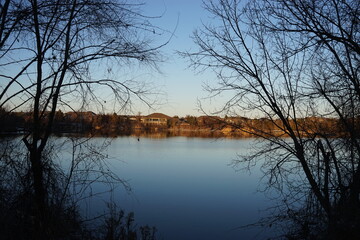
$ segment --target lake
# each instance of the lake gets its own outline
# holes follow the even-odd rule
[[[112,170],[131,185],[132,191],[128,192],[120,185],[111,196],[118,206],[128,212],[133,211],[135,215],[135,220],[138,225],[148,225],[157,227],[159,239],[173,240],[220,239],[263,239],[271,233],[258,229],[238,229],[241,225],[246,225],[254,222],[264,215],[263,211],[270,203],[263,193],[258,193],[261,174],[258,167],[251,172],[235,171],[231,165],[232,160],[237,158],[237,154],[246,154],[254,145],[255,139],[224,139],[179,137],[159,138],[118,137],[110,139],[111,143],[107,149],[108,160]],[[109,195],[102,198],[98,197],[87,203],[86,209],[93,214],[99,214],[103,212],[105,207],[104,201],[109,200]],[[102,143],[105,138],[95,138],[90,141]],[[97,191],[101,191],[101,187],[97,186]]]

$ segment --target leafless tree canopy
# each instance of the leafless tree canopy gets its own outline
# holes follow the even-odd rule
[[[59,103],[67,104],[77,98],[81,102],[83,97],[89,95],[90,99],[95,100],[95,96],[85,90],[94,90],[91,84],[109,87],[123,104],[129,102],[129,95],[133,94],[141,96],[146,91],[139,86],[132,86],[130,81],[126,82],[127,79],[109,79],[93,72],[102,70],[97,66],[101,63],[108,63],[111,58],[116,64],[103,66],[109,71],[114,67],[129,64],[132,59],[151,65],[159,59],[158,50],[160,45],[153,47],[151,35],[156,36],[165,32],[151,25],[146,16],[142,16],[139,9],[142,5],[123,1],[6,1],[2,7],[1,50],[1,63],[3,84],[0,92],[1,108],[7,104],[11,108],[18,108],[24,104],[32,105],[32,100],[36,95],[36,91],[41,88],[39,103],[43,111],[49,111],[52,105],[52,99],[54,95]],[[66,98],[72,94],[72,98]]]
[[[222,109],[223,113],[240,115],[251,110],[253,114],[271,121],[282,135],[276,134],[272,131],[264,131],[253,126],[240,127],[265,140],[266,144],[252,156],[243,157],[239,162],[249,163],[265,158],[264,165],[265,174],[269,177],[269,186],[289,187],[289,192],[281,191],[285,198],[285,211],[292,212],[298,205],[289,203],[302,201],[310,206],[299,218],[307,229],[301,232],[308,238],[324,229],[350,239],[358,234],[360,203],[360,174],[359,103],[360,39],[359,24],[360,2],[352,0],[315,1],[309,0],[257,0],[253,1],[222,0],[218,1],[204,1],[204,7],[213,17],[213,21],[194,32],[193,39],[199,48],[197,52],[184,53],[198,70],[211,69],[217,72],[218,83],[207,87],[213,96],[228,92],[229,99]],[[336,131],[341,132],[341,136],[335,138],[334,130],[322,126],[324,118],[336,120]]]

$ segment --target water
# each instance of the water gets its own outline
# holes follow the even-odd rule
[[[146,138],[124,137],[119,137],[111,140],[111,144],[107,149],[107,153],[110,158],[109,162],[112,170],[131,185],[132,192],[128,193],[120,186],[112,196],[118,205],[128,212],[133,211],[138,225],[145,225],[156,226],[160,239],[181,240],[214,239],[263,239],[267,234],[258,229],[238,229],[240,226],[255,222],[264,213],[259,210],[265,209],[269,203],[262,193],[257,193],[261,174],[258,169],[254,169],[251,174],[244,172],[237,172],[230,165],[233,159],[237,158],[237,154],[245,154],[254,143],[254,139],[215,139],[178,137],[154,139]],[[99,198],[91,203],[89,209],[95,213],[101,213],[104,208],[104,199]],[[93,141],[103,142],[103,138],[98,138]]]

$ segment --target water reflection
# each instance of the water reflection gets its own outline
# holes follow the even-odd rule
[[[165,239],[179,240],[184,239],[248,239],[258,236],[254,239],[262,239],[269,233],[260,233],[260,229],[244,230],[232,230],[240,226],[255,222],[262,213],[258,210],[266,208],[268,203],[262,194],[255,193],[259,183],[259,170],[254,170],[251,174],[235,172],[228,164],[235,158],[237,153],[243,153],[248,151],[254,139],[222,139],[175,137],[167,138],[158,133],[149,138],[142,136],[121,137],[113,139],[108,149],[108,153],[111,158],[112,170],[131,184],[133,191],[130,195],[120,189],[110,197],[127,211],[134,211],[139,224],[147,224],[156,226],[160,235]],[[98,213],[102,211],[104,200],[100,198],[91,203],[89,208]],[[94,186],[94,191],[101,191],[102,185]],[[101,137],[93,141],[104,141]]]
[[[212,138],[210,139],[218,138],[237,139],[241,139],[250,138],[249,136],[236,134],[225,133],[219,130],[212,130],[214,131],[206,130],[164,130],[144,131],[136,129],[126,134],[116,133],[112,132],[104,133],[100,132],[78,133],[60,133],[56,135],[60,137],[63,136],[92,137],[108,137],[112,138],[123,137],[134,137],[138,139],[145,138],[150,138],[155,139],[175,137],[199,138]]]

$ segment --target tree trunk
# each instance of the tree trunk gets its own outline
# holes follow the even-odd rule
[[[30,152],[31,171],[33,179],[33,183],[35,207],[34,211],[35,219],[35,227],[33,235],[33,239],[47,239],[46,236],[47,229],[46,228],[46,201],[45,190],[43,180],[43,168],[42,164],[41,153],[37,147],[33,145],[33,147]]]

